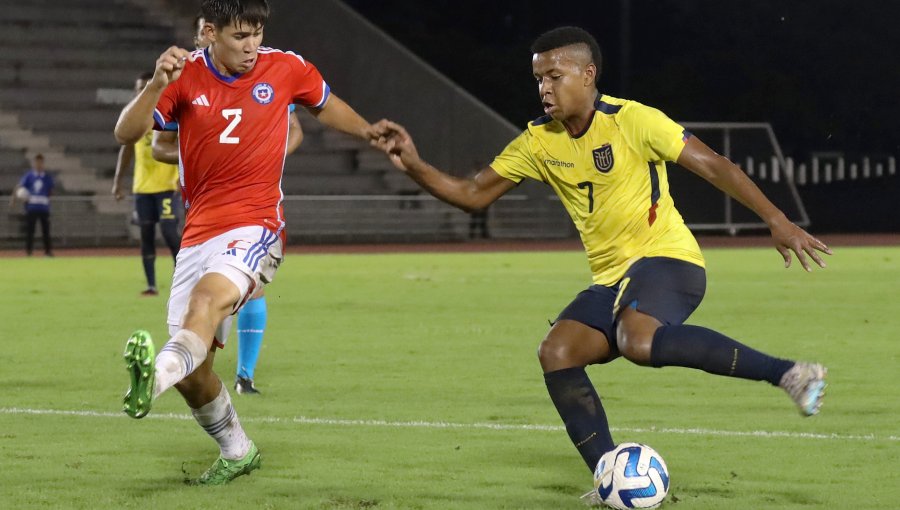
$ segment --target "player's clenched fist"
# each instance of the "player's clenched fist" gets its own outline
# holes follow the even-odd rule
[[[190,52],[182,48],[175,46],[170,46],[159,58],[156,63],[156,67],[152,82],[158,86],[164,87],[178,79],[186,62],[190,55]]]

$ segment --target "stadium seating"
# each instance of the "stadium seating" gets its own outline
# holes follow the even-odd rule
[[[0,67],[8,71],[0,74],[0,195],[8,195],[28,165],[27,157],[39,152],[45,155],[48,168],[57,176],[57,197],[78,196],[84,207],[55,199],[54,215],[66,215],[65,238],[56,244],[114,244],[136,234],[129,224],[131,201],[115,202],[110,195],[118,150],[112,131],[121,108],[130,97],[134,80],[141,72],[150,71],[161,50],[175,42],[187,43],[187,29],[193,9],[177,1],[37,0],[0,0]],[[288,218],[302,218],[301,224],[290,224],[292,239],[413,239],[464,238],[469,216],[436,201],[423,205],[418,187],[390,164],[384,155],[351,136],[326,129],[311,115],[301,108],[298,112],[304,131],[304,143],[296,153],[286,158],[282,184],[285,195],[311,197],[306,201],[288,200]],[[424,76],[428,86],[441,91],[441,104],[466,105],[472,98],[401,49],[337,2],[327,2],[332,23],[363,35],[354,39],[359,55],[375,50]],[[492,121],[485,119],[484,105],[476,105],[472,118],[459,125],[462,117],[442,121],[435,135],[420,135],[422,147],[442,147],[435,163],[470,171],[469,164],[456,161],[466,151],[442,142],[462,140],[461,134],[478,141]],[[396,105],[377,105],[367,96],[355,99],[354,89],[365,85],[352,83],[333,69],[322,69],[341,89],[340,95],[364,110],[387,111]],[[348,204],[341,196],[382,196],[366,203],[366,218],[359,218],[359,210],[346,211]],[[8,246],[18,237],[16,224],[7,219],[0,223],[0,246]],[[272,23],[272,45],[279,44],[277,33],[287,34],[285,23]],[[292,38],[291,44],[313,47],[313,39]],[[338,50],[316,32],[317,44]],[[387,97],[367,83],[366,93]],[[298,5],[298,12],[286,11],[284,15],[307,16]],[[503,139],[511,127],[502,125]],[[457,107],[457,116],[469,109]],[[55,227],[55,237],[64,233]],[[375,40],[377,48],[367,48]]]

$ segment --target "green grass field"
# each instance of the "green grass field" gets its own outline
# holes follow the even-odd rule
[[[591,480],[547,396],[535,351],[548,323],[589,281],[585,256],[579,252],[499,254],[291,255],[269,289],[269,326],[256,376],[262,397],[233,396],[242,422],[263,453],[263,469],[222,488],[185,487],[182,481],[203,471],[218,453],[214,443],[192,420],[176,391],[159,398],[150,417],[134,422],[119,411],[127,377],[120,357],[124,340],[136,327],[150,330],[159,348],[166,340],[165,298],[139,298],[142,280],[139,258],[3,259],[0,274],[0,508],[291,509],[576,509]],[[822,414],[803,420],[786,396],[767,384],[720,378],[691,370],[639,368],[623,360],[588,370],[604,401],[617,441],[645,441],[662,453],[671,471],[672,487],[663,509],[897,509],[900,505],[900,383],[898,379],[900,248],[839,248],[825,271],[784,270],[774,249],[707,250],[709,284],[706,300],[689,322],[711,327],[775,355],[818,360],[828,365],[830,385]],[[218,372],[232,385],[236,339],[217,358]],[[158,276],[165,283],[172,268],[160,257]]]

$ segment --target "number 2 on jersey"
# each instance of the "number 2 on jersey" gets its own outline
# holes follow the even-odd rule
[[[229,136],[241,121],[242,113],[242,109],[223,109],[221,113],[226,120],[231,118],[231,121],[228,125],[222,132],[219,138],[219,142],[223,144],[238,144],[240,140],[239,137],[233,136]]]

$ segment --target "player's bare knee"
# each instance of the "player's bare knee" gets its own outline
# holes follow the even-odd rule
[[[616,340],[617,347],[622,356],[636,364],[644,365],[648,365],[650,361],[650,355],[653,335],[653,331],[643,328],[625,328],[620,326],[617,331]]]
[[[649,365],[652,344],[654,333],[661,325],[659,321],[653,317],[628,306],[620,315],[616,335],[616,344],[619,351],[626,359],[640,365]]]
[[[548,336],[541,343],[538,349],[538,357],[544,372],[587,365],[591,362],[585,355],[584,350],[580,348],[571,341],[557,337]]]
[[[188,311],[195,313],[202,313],[207,314],[213,311],[216,298],[212,292],[206,289],[200,288],[195,288],[191,293],[188,305]]]
[[[537,351],[538,357],[542,365],[557,362],[565,358],[567,349],[566,346],[548,337],[543,340],[540,344]]]

